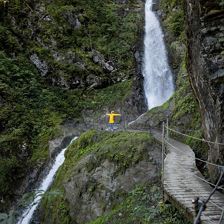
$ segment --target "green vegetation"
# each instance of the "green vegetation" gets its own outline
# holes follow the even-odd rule
[[[96,153],[98,158],[97,161],[99,165],[102,160],[107,159],[112,162],[118,165],[119,171],[123,172],[125,170],[130,166],[136,163],[141,160],[145,156],[147,156],[146,148],[155,141],[148,133],[122,132],[117,132],[113,133],[109,132],[98,132],[94,130],[91,130],[79,136],[81,137],[71,145],[66,153],[66,160],[62,168],[58,173],[57,177],[55,181],[54,186],[60,185],[64,180],[69,179],[72,175],[72,171],[75,166],[79,160],[85,156],[90,153]],[[93,168],[90,163],[88,170],[90,170]]]
[[[177,80],[177,89],[173,97],[175,103],[174,110],[171,117],[171,128],[173,128],[191,136],[202,139],[203,137],[203,131],[201,125],[202,122],[201,119],[200,111],[198,103],[191,89],[190,82],[187,73],[185,60],[183,60],[180,69]],[[171,132],[172,135],[177,138],[189,145],[195,150],[196,156],[205,159],[207,154],[208,146],[200,141],[193,139],[189,137],[184,137],[180,135]]]
[[[45,210],[46,207],[49,212],[44,212],[42,219],[43,219],[45,223],[51,222],[56,223],[70,223],[70,219],[68,219],[68,215],[64,216],[61,216],[61,210],[62,206],[65,214],[68,214],[69,210],[68,204],[65,199],[64,193],[64,189],[63,184],[70,179],[73,175],[74,170],[79,161],[89,155],[94,153],[97,158],[97,165],[95,163],[96,161],[90,162],[86,164],[88,172],[100,165],[103,161],[107,159],[110,161],[115,163],[118,167],[119,172],[124,172],[128,167],[132,166],[144,158],[148,156],[147,149],[155,140],[147,133],[121,132],[98,132],[94,130],[90,130],[80,136],[68,149],[65,156],[67,158],[57,174],[56,178],[52,187],[50,191],[60,191],[62,195],[58,195],[49,199],[48,197],[43,200],[42,204],[41,209]]]
[[[48,107],[48,103],[44,98],[44,90],[36,77],[36,73],[32,71],[32,66],[22,58],[15,60],[10,59],[2,52],[0,52],[0,70],[1,74],[0,79],[1,100],[0,115],[1,130],[0,143],[1,144],[0,181],[1,186],[0,194],[10,196],[13,190],[12,187],[16,181],[24,175],[25,171],[30,165],[29,158],[35,157],[36,153],[42,156],[35,159],[34,164],[41,160],[46,154],[48,146],[48,140],[54,137],[59,133],[58,126],[62,120],[58,112]]]
[[[41,166],[48,159],[48,141],[60,135],[60,126],[64,121],[79,118],[82,111],[88,109],[96,111],[105,107],[114,106],[118,99],[122,101],[130,94],[132,86],[132,78],[135,73],[134,50],[138,39],[143,17],[136,9],[142,7],[141,2],[136,0],[129,1],[125,4],[120,4],[110,0],[96,0],[43,1],[34,2],[29,0],[10,0],[6,5],[0,4],[0,111],[0,143],[1,147],[0,158],[0,194],[4,199],[5,203],[0,205],[0,210],[4,210],[8,207],[8,203],[14,196],[14,186],[18,185],[28,171]],[[48,73],[43,77],[30,60],[30,56],[34,54],[38,55],[39,59],[48,65]],[[111,62],[114,68],[113,72],[108,71],[99,63],[93,63],[93,51],[99,52],[106,62]],[[95,89],[89,87],[93,84],[87,81],[89,75],[97,78],[101,84]]]
[[[65,198],[64,187],[67,184],[71,184],[72,178],[80,165],[85,161],[85,169],[89,173],[102,165],[103,161],[109,160],[115,164],[118,168],[115,177],[118,175],[124,174],[126,169],[133,166],[140,161],[148,157],[150,150],[158,144],[156,140],[150,136],[147,132],[143,133],[133,132],[117,132],[113,133],[109,132],[98,132],[94,130],[91,130],[79,136],[81,137],[71,145],[66,153],[66,158],[65,162],[58,172],[51,191],[61,192],[61,194],[50,197],[45,197],[42,202],[40,211],[44,211],[41,217],[43,223],[61,223],[68,224],[73,222],[70,217],[71,211],[73,208]],[[144,185],[137,185],[129,192],[124,192],[122,191],[116,192],[122,202],[121,203],[115,200],[113,202],[112,210],[108,211],[102,216],[89,223],[93,224],[98,224],[109,223],[113,224],[124,223],[149,223],[172,224],[172,223],[181,224],[187,223],[183,218],[171,205],[162,204],[162,190],[158,187],[159,183],[153,183],[147,183]],[[94,184],[90,185],[86,191],[94,193],[96,186]],[[84,159],[91,155],[94,155],[94,161]]]
[[[160,6],[162,10],[166,13],[165,20],[164,18],[163,25],[165,26],[166,32],[170,33],[169,34],[169,37],[173,37],[171,38],[177,40],[183,35],[184,35],[184,25],[185,21],[184,20],[183,1],[181,0],[170,0],[164,1],[166,0],[161,0],[160,2]]]
[[[116,103],[118,97],[121,101],[130,94],[130,90],[132,85],[132,81],[125,81],[100,90],[90,90],[84,94],[79,90],[64,90],[59,88],[47,86],[41,78],[37,76],[35,69],[25,61],[9,59],[4,53],[0,53],[0,66],[2,74],[0,78],[0,88],[2,93],[1,100],[4,104],[0,109],[1,132],[0,141],[1,146],[0,177],[0,182],[1,186],[0,193],[10,197],[13,192],[13,183],[24,176],[28,167],[31,168],[45,161],[48,156],[48,141],[51,139],[60,135],[60,131],[59,126],[63,120],[78,117],[82,110],[87,109],[92,109],[97,110],[104,106],[112,106]],[[21,69],[21,63],[24,63]]]
[[[129,193],[124,201],[119,205],[118,205],[108,214],[99,218],[94,221],[88,224],[107,224],[105,223],[114,224],[121,224],[119,223],[127,224],[131,224],[135,223],[142,224],[154,223],[159,224],[186,224],[190,223],[183,219],[183,215],[172,207],[170,204],[164,204],[162,201],[161,188],[155,185],[148,185],[144,186],[137,186],[134,190]]]

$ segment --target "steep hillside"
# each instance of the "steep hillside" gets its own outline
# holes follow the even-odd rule
[[[28,183],[36,180],[36,175],[48,157],[48,141],[62,134],[60,126],[63,122],[86,123],[90,128],[93,122],[105,122],[104,114],[111,108],[123,111],[127,111],[130,105],[135,105],[130,113],[129,119],[135,117],[144,110],[144,101],[140,86],[142,81],[137,66],[140,60],[141,49],[139,44],[142,36],[143,24],[142,2],[137,0],[125,1],[79,1],[75,0],[67,1],[44,1],[38,0],[34,1],[26,0],[21,1],[12,0],[4,2],[0,0],[0,106],[0,144],[1,150],[0,171],[0,195],[2,199],[0,203],[0,210],[7,208],[11,199],[22,194]],[[33,177],[25,182],[21,190],[18,186],[27,174]],[[142,106],[136,107],[139,101]]]

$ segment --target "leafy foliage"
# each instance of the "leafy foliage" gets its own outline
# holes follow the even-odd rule
[[[90,223],[93,224],[103,224],[107,223],[112,224],[117,224],[121,223],[128,224],[135,223],[144,224],[148,223],[169,224],[187,224],[188,222],[182,218],[182,215],[178,212],[170,205],[162,203],[162,199],[161,190],[158,186],[147,185],[145,186],[137,186],[134,190],[129,193],[127,197],[122,204],[118,205],[108,214],[101,217]]]
[[[135,70],[133,51],[139,35],[139,25],[143,18],[135,9],[140,3],[136,0],[127,1],[127,4],[119,4],[110,0],[102,1],[90,0],[48,1],[10,0],[5,6],[0,3],[0,143],[1,147],[0,156],[0,193],[4,198],[6,204],[0,204],[1,211],[8,206],[7,202],[14,196],[14,186],[19,184],[27,172],[41,166],[48,159],[48,141],[61,134],[59,125],[68,119],[73,119],[79,117],[82,111],[88,109],[97,110],[105,106],[114,105],[117,99],[123,100],[130,92],[132,84],[131,78]],[[68,83],[72,83],[74,79],[79,78],[84,82],[89,74],[99,77],[104,81],[104,88],[96,90],[92,89],[87,90],[85,85],[78,88],[67,89],[59,87],[57,83],[63,78]],[[92,59],[92,50],[97,50],[104,56],[106,61],[113,61],[115,69],[113,73],[106,73],[100,64],[95,64]],[[42,77],[30,61],[30,55],[35,54],[48,64],[49,70],[46,76]],[[77,20],[82,24],[77,30],[71,23]],[[118,77],[121,82],[116,84]],[[129,7],[129,11],[124,10]]]
[[[44,101],[41,96],[43,94],[41,85],[36,77],[35,70],[22,58],[15,60],[9,59],[2,51],[0,54],[0,73],[1,71],[0,81],[1,101],[2,105],[0,108],[0,121],[1,125],[0,129],[1,133],[0,139],[1,149],[0,154],[1,158],[0,163],[0,182],[1,186],[0,193],[3,195],[7,193],[8,195],[12,194],[14,182],[23,177],[26,169],[30,166],[29,159],[35,151],[44,150],[47,152],[48,140],[57,134],[57,125],[61,123],[61,118],[58,113],[48,108],[48,102]],[[47,154],[45,152],[42,157],[46,158]],[[38,158],[35,162],[42,158]]]

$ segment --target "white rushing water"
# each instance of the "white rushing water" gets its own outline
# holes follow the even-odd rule
[[[159,23],[159,21],[155,14],[152,10],[153,0],[146,0],[145,9],[145,28],[144,51],[144,61],[143,65],[144,87],[145,93],[148,105],[148,109],[158,106],[162,105],[166,101],[168,100],[173,93],[174,89],[172,74],[169,66],[167,57],[166,50],[163,38],[163,33]]]
[[[24,211],[17,224],[29,224],[33,216],[33,215],[39,204],[43,195],[43,193],[45,193],[52,183],[54,179],[54,177],[56,173],[59,168],[63,163],[65,159],[65,156],[64,156],[66,149],[67,151],[68,146],[60,152],[56,158],[54,163],[50,171],[46,177],[45,177],[40,186],[36,191],[35,195],[37,195],[35,198],[25,211]],[[76,136],[75,139],[74,137],[69,145],[75,140],[78,138]]]

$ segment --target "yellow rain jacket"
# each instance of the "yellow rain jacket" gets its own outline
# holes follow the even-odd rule
[[[115,122],[115,117],[117,116],[121,116],[121,114],[111,113],[106,115],[109,116],[109,124],[114,124]]]

